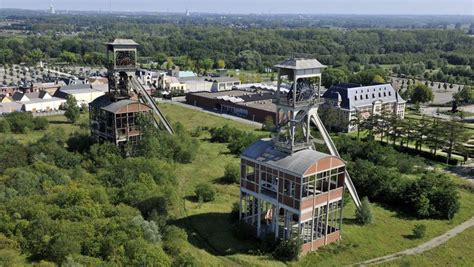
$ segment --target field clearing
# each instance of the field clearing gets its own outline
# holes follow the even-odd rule
[[[229,216],[233,202],[238,201],[239,193],[238,184],[223,184],[218,181],[224,172],[224,168],[227,163],[239,163],[239,158],[229,154],[225,144],[209,143],[206,136],[201,136],[201,153],[192,164],[180,165],[176,170],[176,174],[180,182],[180,188],[185,195],[184,205],[186,209],[177,216],[179,224],[186,228],[190,234],[191,254],[198,254],[214,263],[226,265],[232,264],[250,266],[277,266],[283,264],[265,256],[257,256],[253,254],[258,248],[255,242],[243,242],[235,237]],[[471,208],[474,204],[474,194],[460,189],[461,209],[452,220],[421,220],[408,217],[393,210],[377,204],[372,204],[374,216],[374,224],[367,226],[361,226],[355,223],[353,202],[347,203],[344,209],[343,238],[341,242],[331,245],[303,257],[297,262],[289,264],[296,266],[338,266],[357,262],[384,255],[415,246],[445,232],[449,229],[473,216],[474,212]],[[188,130],[198,126],[219,125],[227,124],[244,129],[254,130],[254,127],[209,114],[202,113],[173,105],[162,105],[164,111],[172,121],[179,120]],[[216,187],[218,194],[215,201],[200,204],[193,199],[193,187],[200,182],[210,182]],[[421,239],[411,239],[411,232],[415,224],[425,224],[427,228],[426,236]],[[459,182],[460,178],[452,178]],[[466,243],[466,254],[468,247]]]
[[[206,131],[199,137],[200,143],[199,153],[191,164],[175,164],[175,174],[178,180],[179,192],[183,202],[177,204],[171,215],[172,222],[188,232],[189,240],[184,249],[197,260],[199,266],[282,266],[286,264],[273,260],[270,256],[258,254],[258,241],[242,241],[236,233],[229,215],[233,203],[239,200],[239,189],[237,184],[225,184],[220,179],[224,173],[225,166],[230,163],[239,164],[239,158],[230,154],[225,144],[208,142],[209,135]],[[392,253],[415,246],[441,234],[473,216],[474,194],[464,189],[460,189],[461,209],[452,220],[421,220],[409,217],[390,208],[373,203],[372,208],[374,219],[373,225],[361,226],[355,222],[353,202],[345,203],[342,240],[302,257],[299,261],[288,264],[294,266],[337,266],[354,263]],[[254,126],[171,104],[159,104],[172,123],[180,121],[187,130],[191,131],[198,127],[218,127],[226,124],[247,131],[253,131],[260,135],[267,135]],[[87,114],[83,114],[81,118],[82,123],[74,125],[68,124],[63,116],[47,117],[51,124],[47,132],[62,129],[66,135],[81,129],[80,125],[86,123]],[[194,187],[200,183],[210,183],[218,190],[215,201],[200,204],[194,197]],[[436,249],[428,253],[434,253],[432,258],[443,258],[445,252],[448,257],[456,257],[469,254],[474,243],[474,239],[462,237],[462,247],[456,247],[456,252]],[[27,143],[39,139],[46,131],[42,131],[19,135],[10,135],[22,142]],[[421,223],[427,226],[426,236],[421,239],[410,238],[414,225]],[[421,255],[413,257],[413,264],[422,262],[425,256]],[[454,180],[460,185],[464,182],[453,175]],[[7,135],[0,135],[4,139]]]

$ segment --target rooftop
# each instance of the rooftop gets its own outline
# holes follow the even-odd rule
[[[361,86],[356,84],[346,83],[340,83],[340,84],[332,86],[323,94],[323,98],[328,99],[336,100],[340,101],[340,107],[345,109],[352,110],[360,107],[372,105],[376,101],[380,101],[384,103],[394,102],[405,103],[405,102],[390,83],[367,86]]]
[[[277,68],[281,68],[298,70],[305,69],[326,68],[326,66],[320,63],[317,59],[313,59],[292,58],[284,61],[274,66]]]
[[[277,150],[274,146],[270,138],[266,138],[257,141],[250,145],[243,151],[242,156],[267,164],[276,169],[279,169],[291,172],[299,176],[303,176],[312,165],[322,159],[333,156],[318,151],[307,149],[298,151],[290,155]]]
[[[114,42],[106,43],[107,45],[116,46],[138,46],[140,45],[133,40],[131,39],[122,39],[118,38],[113,41]]]

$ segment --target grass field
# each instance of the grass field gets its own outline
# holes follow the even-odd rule
[[[204,133],[200,138],[199,154],[191,164],[176,164],[175,170],[180,194],[183,198],[177,209],[173,210],[172,218],[178,226],[183,227],[188,232],[189,240],[185,247],[186,251],[194,257],[200,266],[281,266],[286,265],[265,255],[257,255],[258,243],[254,241],[241,241],[234,232],[229,215],[233,203],[239,200],[239,189],[237,184],[226,184],[221,181],[226,163],[238,164],[239,158],[230,154],[225,144],[209,143],[209,133]],[[367,226],[361,226],[355,223],[353,203],[346,203],[344,210],[344,220],[341,241],[304,256],[298,262],[288,263],[295,266],[341,266],[396,252],[417,245],[442,233],[473,216],[474,194],[460,189],[461,209],[452,220],[422,220],[406,217],[398,212],[376,204],[372,204],[374,223]],[[170,104],[160,104],[160,106],[172,122],[181,122],[187,130],[192,130],[199,126],[213,127],[228,124],[242,130],[255,131],[260,134],[265,134],[254,126]],[[415,265],[422,262],[427,257],[439,258],[450,257],[459,257],[470,253],[470,247],[474,246],[473,231],[469,231],[471,238],[461,236],[463,242],[454,253],[450,247],[433,250],[428,256],[422,255],[407,259]],[[194,186],[203,182],[211,183],[217,190],[216,200],[208,203],[198,203],[193,196]],[[49,117],[51,124],[48,130],[61,129],[67,134],[79,129],[78,125],[67,124],[62,116]],[[410,235],[414,224],[424,223],[427,227],[426,236],[422,239],[412,239]],[[32,132],[27,135],[15,135],[20,141],[25,142],[40,138],[44,132]],[[461,185],[461,179],[452,177]],[[466,261],[473,258],[466,256]],[[0,134],[0,138],[6,137]]]
[[[238,185],[221,184],[218,179],[224,174],[224,166],[230,162],[237,163],[240,159],[229,154],[224,144],[209,143],[206,136],[201,136],[201,153],[192,164],[182,165],[175,170],[180,181],[180,188],[186,197],[183,203],[186,210],[177,215],[178,223],[186,228],[190,234],[190,253],[198,256],[210,265],[220,265],[277,266],[283,264],[265,256],[255,256],[253,252],[257,249],[255,242],[242,242],[234,236],[229,216],[232,205],[239,197]],[[393,210],[374,204],[373,209],[375,221],[371,226],[361,226],[354,223],[354,205],[348,202],[344,210],[343,240],[304,257],[299,261],[290,265],[299,266],[338,266],[357,262],[395,252],[406,248],[415,246],[435,236],[440,234],[473,216],[474,212],[471,208],[474,204],[474,194],[461,190],[461,210],[451,221],[441,220],[420,220],[406,217]],[[172,121],[178,120],[189,129],[199,126],[218,126],[228,124],[247,130],[256,130],[253,126],[243,124],[219,117],[172,105],[162,105],[164,111]],[[192,197],[194,186],[201,182],[210,182],[217,188],[218,196],[214,202],[200,204],[195,202]],[[421,223],[427,225],[427,235],[422,239],[412,239],[410,235],[414,225]]]
[[[474,262],[474,253],[466,251],[466,246],[472,245],[474,238],[474,228],[470,228],[462,232],[464,233],[451,239],[444,244],[434,249],[418,255],[404,257],[395,261],[380,265],[382,266],[426,266],[472,266]]]

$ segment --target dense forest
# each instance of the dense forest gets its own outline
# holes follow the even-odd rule
[[[35,17],[24,20],[20,29],[27,29],[25,36],[12,35],[0,37],[0,63],[16,63],[34,61],[43,58],[63,62],[96,65],[103,64],[105,60],[103,43],[118,37],[132,38],[141,44],[140,49],[141,61],[145,63],[154,62],[161,64],[172,58],[175,64],[188,69],[207,69],[210,64],[217,68],[219,60],[224,60],[226,68],[236,68],[263,71],[283,58],[293,55],[298,55],[316,57],[324,64],[334,67],[343,67],[350,71],[357,71],[367,65],[393,65],[393,73],[422,76],[425,70],[435,71],[436,75],[432,79],[445,80],[450,77],[466,84],[473,80],[474,53],[474,40],[461,29],[422,29],[338,28],[282,26],[266,27],[244,20],[239,24],[233,24],[231,19],[226,19],[227,24],[197,18],[177,19],[175,23],[165,19],[145,17],[125,17],[63,16]]]

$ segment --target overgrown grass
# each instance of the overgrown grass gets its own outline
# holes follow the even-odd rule
[[[257,241],[241,241],[234,233],[229,214],[233,203],[239,200],[239,189],[237,184],[226,184],[221,182],[225,167],[229,163],[238,164],[239,158],[230,154],[225,144],[213,143],[208,142],[209,135],[205,133],[199,137],[201,144],[199,154],[191,164],[175,164],[175,173],[179,182],[179,192],[183,198],[171,215],[177,225],[186,229],[189,236],[189,242],[184,249],[195,258],[199,266],[283,266],[284,264],[264,255],[259,255]],[[344,210],[344,221],[341,241],[304,256],[297,262],[290,264],[298,266],[336,266],[355,263],[372,258],[392,253],[415,246],[440,234],[468,219],[474,215],[474,194],[464,189],[460,191],[461,201],[461,209],[452,220],[420,220],[404,216],[396,211],[373,203],[374,224],[366,226],[356,224],[354,218],[354,204],[346,203]],[[228,124],[241,130],[256,131],[256,127],[198,111],[170,104],[160,104],[160,106],[172,122],[181,122],[187,130],[193,130],[197,127],[218,127]],[[194,197],[194,187],[201,182],[209,182],[218,190],[215,201],[200,204]],[[80,129],[79,125],[70,125],[62,115],[47,118],[51,123],[48,132],[60,127],[67,134]],[[473,244],[473,231],[469,230],[470,238],[463,238],[456,252],[449,252],[447,257],[458,257],[458,255],[466,255],[466,260],[473,260],[469,249]],[[426,236],[420,240],[410,238],[413,225],[421,223],[427,226]],[[40,138],[44,133],[44,132],[31,132],[26,135],[13,135],[19,140],[26,143]],[[441,248],[433,250],[429,257],[440,259],[444,257],[445,250]],[[414,264],[423,262],[425,256],[416,256],[412,259]],[[455,181],[461,185],[461,179],[453,177]],[[82,119],[88,119],[85,114]]]
[[[88,114],[82,114],[78,122],[74,124],[69,123],[66,118],[62,115],[57,115],[44,117],[49,121],[49,125],[48,129],[40,131],[31,131],[25,134],[0,133],[0,138],[2,139],[9,138],[13,138],[24,144],[31,142],[34,142],[41,138],[45,133],[54,131],[58,129],[64,131],[65,136],[69,136],[72,133],[80,129],[81,125],[88,125]]]
[[[400,259],[390,262],[379,265],[381,266],[472,266],[474,259],[474,253],[468,250],[472,245],[474,238],[474,228],[471,227],[455,237],[438,247],[418,255],[406,256]]]
[[[257,248],[256,241],[244,242],[235,237],[233,233],[232,223],[229,219],[232,203],[239,200],[239,190],[237,184],[221,184],[218,179],[223,176],[225,165],[230,162],[237,163],[240,159],[229,154],[225,144],[209,143],[206,136],[201,136],[200,154],[192,164],[181,165],[175,170],[180,182],[180,189],[185,197],[183,204],[186,209],[181,210],[177,215],[178,222],[190,232],[191,251],[209,260],[209,265],[275,266],[283,264],[268,257],[255,255]],[[449,229],[473,216],[474,212],[471,208],[474,204],[474,194],[461,189],[461,209],[452,220],[419,220],[414,218],[406,217],[398,212],[376,204],[372,204],[375,223],[367,226],[362,226],[355,223],[353,203],[347,203],[344,209],[343,240],[305,256],[300,261],[291,264],[298,266],[337,266],[349,264],[392,253],[417,245],[445,232]],[[164,111],[172,121],[179,120],[188,129],[193,129],[198,126],[221,126],[227,123],[240,129],[255,130],[255,127],[219,117],[172,105],[162,105]],[[211,182],[216,188],[218,193],[215,201],[201,204],[192,198],[194,186],[202,182]],[[421,239],[412,239],[411,235],[414,224],[425,224],[427,228],[426,236]],[[464,252],[469,253],[467,244]]]

